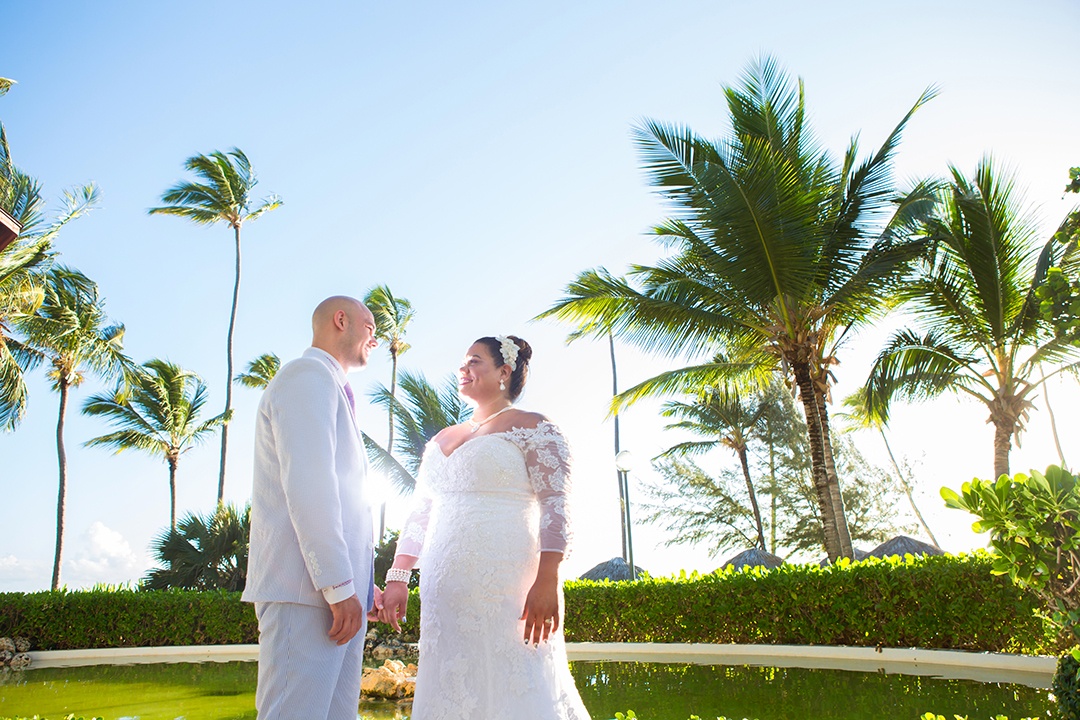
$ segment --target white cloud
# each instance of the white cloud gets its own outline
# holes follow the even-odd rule
[[[49,570],[41,563],[37,563],[20,558],[13,554],[0,556],[0,592],[27,592],[30,588],[37,589],[47,588],[49,580]]]
[[[71,542],[68,558],[64,565],[64,583],[69,587],[91,586],[98,583],[118,583],[133,582],[143,575],[150,564],[148,556],[136,554],[121,533],[110,528],[100,521],[94,521],[78,540]]]

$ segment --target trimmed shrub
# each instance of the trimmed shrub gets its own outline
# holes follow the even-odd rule
[[[876,559],[827,567],[788,565],[767,572],[755,567],[737,572],[727,569],[710,575],[622,582],[569,581],[565,587],[565,633],[568,641],[623,642],[737,643],[909,647],[1029,653],[1046,653],[1054,630],[1039,613],[1039,599],[1004,576],[992,576],[993,557],[983,552],[968,556]],[[256,643],[259,636],[253,608],[232,591],[97,591],[0,594],[0,636],[23,635],[39,650],[149,646]],[[421,608],[417,591],[413,590],[402,640],[416,641]]]
[[[613,583],[573,582],[566,584],[566,634],[569,641],[726,643],[911,647],[1033,653],[1046,652],[1048,628],[1038,613],[1039,599],[1031,592],[1020,588],[1006,577],[992,575],[993,558],[982,551],[973,555],[873,559],[823,568],[813,565],[787,565],[768,571],[757,568],[718,571],[710,575]]]

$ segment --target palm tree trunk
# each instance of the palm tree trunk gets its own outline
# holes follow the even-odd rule
[[[1009,460],[1014,424],[1007,421],[1001,421],[995,420],[993,423],[995,427],[994,446],[994,480],[1004,475],[1009,475]]]
[[[393,455],[394,425],[394,402],[388,403],[388,439],[386,449],[389,454]],[[396,396],[397,354],[391,345],[392,369],[390,395],[392,401]],[[378,544],[382,543],[385,532],[385,521],[387,502],[384,498],[380,507]]]
[[[758,534],[758,546],[765,551],[765,536],[759,507],[754,487],[751,478],[748,465],[746,447],[740,447],[737,452],[742,468],[745,481],[747,485],[749,497],[752,507]]]
[[[59,472],[59,484],[57,508],[56,542],[51,590],[59,590],[65,516],[67,473],[67,462],[64,441],[64,430],[66,410],[68,395],[68,383],[62,376],[59,382],[60,401],[56,434],[56,441]]]
[[[176,531],[176,476],[178,460],[174,457],[167,458],[169,470],[170,494],[170,525],[172,533]]]
[[[1067,469],[1067,465],[1062,448],[1057,427],[1055,414],[1050,404],[1049,395],[1044,372],[1040,365],[1040,374],[1042,377],[1042,387],[1044,395],[1044,399],[1050,422],[1052,434],[1061,465],[1061,467]]]
[[[770,552],[776,555],[776,538],[777,488],[775,462],[775,446],[772,433],[770,428],[769,437],[769,466],[771,487],[770,498]]]
[[[241,276],[241,256],[240,229],[239,225],[234,225],[235,251],[235,276],[231,310],[227,339],[227,367],[225,412],[227,416],[231,409],[233,368],[233,341]],[[219,507],[223,502],[227,453],[229,421],[228,417],[222,425],[219,477],[217,500]]]
[[[825,454],[821,424],[821,416],[816,399],[816,395],[808,364],[799,363],[792,366],[805,414],[812,465],[812,478],[816,498],[821,516],[825,549],[830,561],[834,562],[841,557],[841,548],[833,504],[829,494],[829,484],[825,461]]]
[[[854,553],[841,490],[832,447],[827,408],[824,395],[820,393],[814,393],[820,415],[821,423],[822,440],[827,478],[829,485],[829,498],[834,510],[834,514],[840,546],[842,556],[854,560]]]
[[[892,451],[891,446],[883,429],[878,428],[891,461],[901,485],[918,520],[936,548],[941,549],[939,544],[936,538],[926,522],[921,512],[915,503],[911,486],[904,476]]]
[[[628,562],[629,558],[627,537],[626,506],[626,499],[623,481],[622,472],[616,467],[619,496],[622,558]],[[608,335],[612,374],[613,397],[618,396],[617,370],[613,336],[609,331]],[[617,411],[614,415],[614,457],[617,457],[620,451],[620,439],[619,416]]]

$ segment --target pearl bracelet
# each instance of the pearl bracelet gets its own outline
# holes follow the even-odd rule
[[[407,584],[411,578],[411,570],[408,569],[392,567],[386,572],[385,583],[394,582],[402,582]]]

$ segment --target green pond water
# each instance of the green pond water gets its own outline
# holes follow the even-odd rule
[[[814,719],[819,720],[915,720],[929,710],[949,718],[956,714],[982,720],[1004,713],[1014,720],[1024,717],[1049,717],[1052,703],[1049,690],[1017,685],[916,676],[815,669],[614,662],[574,662],[571,667],[582,697],[594,720],[607,720],[631,708],[641,720],[687,720],[692,713],[706,720],[720,716],[766,720]],[[34,669],[0,674],[0,717],[41,715],[56,720],[71,712],[88,718],[158,720],[236,720],[256,717],[254,706],[256,663],[173,664]],[[386,703],[363,703],[358,716],[367,720],[403,720],[409,717],[409,706]]]

